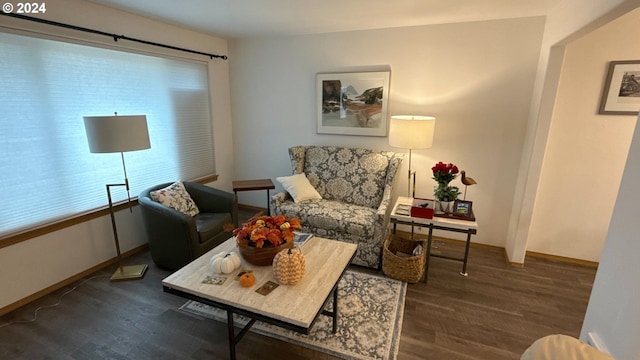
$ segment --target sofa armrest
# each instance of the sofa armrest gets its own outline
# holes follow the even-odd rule
[[[290,195],[286,192],[281,192],[276,194],[271,197],[271,208],[274,212],[276,208],[277,208],[281,206],[285,201],[290,200],[292,199]]]
[[[405,154],[395,154],[390,161],[387,173],[383,195],[377,212],[378,222],[383,225],[388,223],[391,208],[390,208],[393,186],[396,175],[403,160]]]
[[[392,187],[388,185],[385,188],[382,199],[381,203],[376,212],[377,222],[384,225],[387,221],[390,214],[391,207],[389,206],[391,201],[392,191]]]

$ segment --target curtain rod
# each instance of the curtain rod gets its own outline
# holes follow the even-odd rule
[[[127,40],[144,44],[166,48],[196,54],[207,56],[211,59],[216,58],[227,60],[227,56],[207,53],[183,48],[173,46],[139,39],[133,38],[123,35],[113,34],[97,30],[62,23],[43,19],[35,18],[13,13],[6,13],[0,10],[0,14],[21,19],[65,28],[101,35],[111,37],[116,42],[120,39]]]

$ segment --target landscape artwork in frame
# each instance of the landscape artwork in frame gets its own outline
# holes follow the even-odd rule
[[[390,71],[372,72],[317,74],[317,133],[324,134],[357,135],[366,136],[387,136],[388,100]]]
[[[603,92],[599,112],[601,114],[628,115],[637,115],[640,110],[640,60],[634,60],[632,61],[614,61],[610,62],[605,86]]]

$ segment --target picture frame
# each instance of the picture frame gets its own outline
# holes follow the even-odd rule
[[[378,72],[325,73],[317,73],[316,80],[317,106],[317,134],[357,135],[362,136],[378,136],[383,137],[387,136],[388,122],[388,107],[390,71],[380,71]]]
[[[455,200],[454,202],[453,209],[453,213],[459,215],[461,215],[467,217],[471,217],[473,216],[472,205],[472,201],[460,200]]]
[[[640,60],[630,60],[626,61],[610,61],[608,71],[599,109],[599,114],[614,115],[637,115],[640,110]]]

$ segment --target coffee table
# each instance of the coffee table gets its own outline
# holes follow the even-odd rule
[[[231,360],[236,358],[235,346],[257,320],[305,334],[308,334],[319,315],[323,314],[333,318],[333,333],[337,331],[338,309],[338,296],[337,285],[354,256],[357,246],[349,243],[321,238],[313,237],[303,245],[302,249],[306,262],[306,270],[304,278],[297,285],[280,285],[267,295],[261,295],[255,291],[268,281],[277,282],[271,266],[257,266],[249,264],[243,258],[241,268],[227,275],[227,280],[221,285],[206,284],[202,282],[207,276],[214,275],[209,266],[209,260],[214,254],[224,251],[231,251],[237,249],[235,239],[231,238],[166,278],[162,281],[163,291],[223,309],[227,312],[228,335],[230,355]],[[252,270],[256,280],[255,284],[248,288],[242,287],[235,277],[242,270]],[[252,319],[237,335],[234,327],[233,314],[239,314]],[[324,310],[324,306],[331,298],[333,302],[333,312]]]

